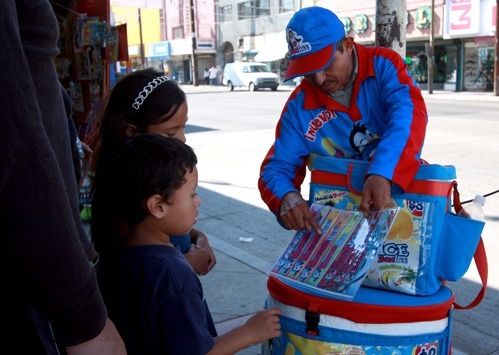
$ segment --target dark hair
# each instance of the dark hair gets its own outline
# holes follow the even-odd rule
[[[92,236],[99,252],[102,252],[102,245],[120,237],[120,226],[133,226],[139,223],[147,217],[149,213],[146,207],[146,200],[156,194],[160,194],[167,203],[174,192],[185,183],[185,174],[192,171],[197,163],[196,155],[189,146],[177,139],[165,137],[157,134],[141,134],[128,139],[115,147],[106,157],[106,161],[101,164],[95,173],[94,184],[94,192],[92,202]]]
[[[95,170],[96,162],[101,154],[127,138],[127,125],[132,124],[137,127],[138,133],[145,133],[147,126],[154,124],[159,124],[165,122],[172,117],[186,100],[185,92],[173,81],[169,80],[158,85],[146,98],[138,110],[134,109],[132,105],[139,94],[146,86],[149,83],[156,78],[164,76],[162,73],[150,68],[142,70],[138,70],[123,77],[115,86],[112,90],[108,98],[102,115],[99,124],[100,126],[93,159],[93,166]]]

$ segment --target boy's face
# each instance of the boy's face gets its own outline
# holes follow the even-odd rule
[[[185,143],[186,141],[185,133],[185,129],[186,123],[188,119],[188,108],[187,103],[185,100],[180,106],[175,114],[170,118],[167,121],[157,124],[150,125],[146,127],[146,133],[154,133],[169,137],[175,138]]]
[[[198,181],[198,172],[196,166],[191,172],[187,171],[184,177],[186,181],[173,195],[166,206],[168,210],[165,220],[165,229],[168,235],[179,235],[188,233],[196,222],[196,218],[198,214],[198,209],[201,203],[201,199],[196,192]]]

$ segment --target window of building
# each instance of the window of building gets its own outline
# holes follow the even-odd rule
[[[255,1],[256,7],[256,12],[258,17],[261,16],[269,16],[270,14],[270,1],[268,0],[258,0],[260,1]]]
[[[279,13],[291,12],[294,11],[294,0],[279,0]]]
[[[263,16],[270,16],[270,0],[254,0],[252,1],[243,1],[238,4],[238,20],[241,20]]]
[[[173,28],[172,29],[172,39],[179,39],[184,38],[184,31],[183,26],[178,26]]]
[[[229,22],[233,20],[232,13],[232,5],[226,5],[220,7],[219,16],[219,22]]]
[[[254,6],[253,1],[246,1],[238,4],[238,20],[242,20],[255,17],[254,16]]]

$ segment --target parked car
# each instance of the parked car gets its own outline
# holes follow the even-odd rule
[[[225,66],[223,76],[223,84],[228,86],[229,90],[233,91],[235,87],[242,87],[246,88],[250,91],[255,91],[259,89],[266,88],[276,91],[279,84],[278,77],[276,74],[271,72],[269,68],[265,63],[251,62],[235,62],[233,63],[227,63]]]

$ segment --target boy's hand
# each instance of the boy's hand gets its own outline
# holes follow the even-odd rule
[[[191,241],[195,244],[196,248],[200,249],[204,249],[208,252],[209,256],[209,264],[208,262],[206,273],[207,273],[215,266],[216,262],[216,257],[213,250],[209,244],[209,242],[207,236],[202,232],[198,230],[194,229],[192,229],[190,233],[191,237]]]
[[[244,326],[247,330],[251,340],[251,344],[256,344],[272,338],[279,337],[281,334],[281,328],[279,320],[280,310],[277,308],[272,308],[267,310],[261,311],[257,313],[247,320]]]
[[[184,255],[193,268],[197,275],[205,275],[213,268],[216,263],[216,258],[213,251],[208,242],[206,235],[202,232],[198,230],[193,229],[190,233],[191,239],[191,246],[189,251]]]

